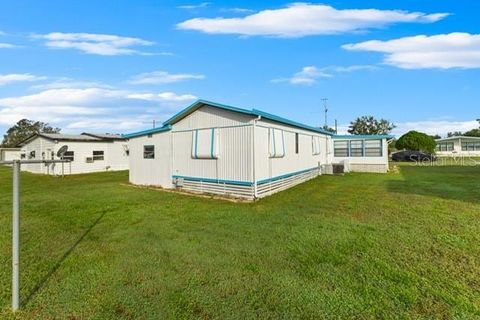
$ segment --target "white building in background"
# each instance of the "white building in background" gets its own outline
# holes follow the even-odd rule
[[[21,143],[21,158],[26,159],[45,160],[60,159],[57,155],[58,150],[63,146],[67,146],[67,151],[64,155],[63,159],[70,160],[70,163],[36,164],[25,164],[21,166],[22,170],[34,173],[57,175],[60,174],[73,174],[119,170],[127,170],[129,162],[129,154],[127,141],[121,135],[107,134],[99,134],[83,133],[79,135],[39,133],[32,136]]]
[[[437,145],[436,148],[436,152],[438,156],[465,156],[480,157],[480,137],[458,136],[455,136],[436,140]]]
[[[9,161],[16,160],[20,159],[21,149],[19,148],[0,148],[0,161]]]
[[[260,198],[313,178],[329,170],[329,164],[344,162],[347,170],[360,171],[387,172],[388,166],[387,139],[391,136],[337,136],[329,132],[257,110],[248,110],[207,101],[199,100],[164,123],[163,127],[125,135],[129,139],[130,159],[130,182],[134,184],[183,189],[189,191],[222,194],[251,199]]]

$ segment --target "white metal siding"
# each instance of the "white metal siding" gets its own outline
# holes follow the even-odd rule
[[[252,160],[251,156],[252,134],[252,126],[247,126],[235,127],[217,128],[218,132],[218,146],[219,154],[218,159],[195,159],[191,157],[192,135],[192,131],[173,132],[173,175],[214,179],[228,180],[248,182],[252,180]]]
[[[253,118],[253,117],[235,112],[207,106],[203,106],[194,112],[179,121],[172,126],[175,131],[182,130],[219,127],[234,126],[248,124]]]
[[[29,155],[31,151],[35,150],[36,155],[34,160],[51,160],[51,153],[54,152],[54,159],[59,159],[56,155],[58,150],[64,145],[68,145],[68,151],[74,151],[74,161],[66,164],[56,163],[47,165],[45,164],[26,164],[22,165],[22,170],[35,173],[52,174],[73,174],[97,172],[112,170],[124,170],[128,169],[128,158],[122,145],[127,143],[124,141],[120,142],[88,141],[61,141],[55,142],[41,137],[37,137],[24,146],[21,151],[26,153],[26,159],[29,159]],[[104,160],[96,160],[91,163],[86,163],[86,157],[93,157],[93,151],[104,151]]]
[[[130,166],[129,179],[132,184],[159,186],[165,188],[172,188],[172,173],[171,164],[172,160],[171,143],[171,132],[163,132],[161,133],[153,134],[151,137],[145,136],[129,139],[130,159]],[[155,145],[155,159],[144,159],[143,154],[145,145]]]

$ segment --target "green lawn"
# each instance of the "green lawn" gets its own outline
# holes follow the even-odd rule
[[[22,174],[22,291],[23,310],[15,316],[19,319],[139,319],[194,318],[240,319],[257,318],[283,319],[328,318],[480,318],[480,167],[422,167],[405,165],[389,174],[351,174],[343,176],[323,176],[255,203],[235,203],[125,186],[127,172],[92,174],[60,178]],[[0,318],[14,318],[10,312],[11,242],[11,177],[9,168],[0,168]]]

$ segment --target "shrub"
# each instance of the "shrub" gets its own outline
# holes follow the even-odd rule
[[[396,143],[396,148],[399,150],[403,149],[415,151],[422,151],[430,153],[434,153],[436,147],[436,143],[434,139],[430,136],[424,133],[419,132],[415,131],[409,131],[409,132],[400,137]]]

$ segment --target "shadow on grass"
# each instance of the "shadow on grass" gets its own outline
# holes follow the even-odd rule
[[[420,195],[425,196],[432,196],[444,199],[450,199],[463,201],[471,203],[480,203],[480,166],[443,166],[404,164],[399,167],[402,179],[390,180],[387,183],[387,188],[389,192]]]
[[[34,287],[27,297],[22,301],[21,305],[26,306],[42,288],[46,285],[48,281],[59,268],[62,264],[70,255],[83,240],[99,222],[100,222],[107,212],[107,211],[103,210],[102,214],[94,221],[80,237],[63,255],[57,262],[50,270]]]

